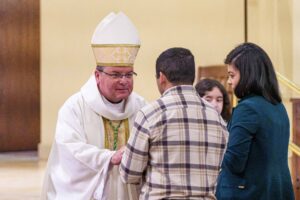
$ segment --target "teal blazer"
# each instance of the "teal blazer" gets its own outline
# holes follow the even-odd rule
[[[294,196],[288,164],[289,125],[289,121],[287,113],[282,103],[274,105],[269,102],[261,96],[251,95],[240,100],[232,114],[232,117],[228,124],[229,135],[228,146],[223,159],[221,170],[218,180],[216,194],[218,200],[293,200]]]

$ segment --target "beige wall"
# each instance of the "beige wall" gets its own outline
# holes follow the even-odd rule
[[[272,61],[277,72],[281,73],[284,76],[293,81],[293,44],[293,0],[248,0],[249,14],[249,27],[248,29],[249,41],[253,42],[258,44],[266,50]],[[280,84],[280,88],[285,102],[289,111],[291,108],[289,101],[293,94],[289,88],[282,84]]]
[[[225,55],[234,46],[243,41],[243,2],[239,0],[164,0],[141,1],[137,0],[111,0],[107,1],[95,0],[84,1],[70,0],[41,0],[41,23],[42,45],[41,51],[42,59],[41,63],[42,115],[41,143],[39,147],[40,157],[46,157],[53,140],[58,111],[60,107],[69,96],[80,89],[93,71],[95,65],[90,43],[94,29],[100,20],[111,11],[123,11],[132,19],[139,31],[142,43],[135,65],[135,70],[138,74],[134,90],[150,101],[159,97],[154,76],[155,59],[164,50],[170,47],[179,46],[189,48],[195,55],[197,65],[205,65],[222,63]]]
[[[42,118],[41,143],[39,147],[40,156],[46,158],[54,136],[57,114],[60,107],[69,96],[78,91],[94,70],[95,64],[90,44],[90,40],[94,30],[99,21],[111,11],[122,11],[128,15],[138,28],[142,43],[135,65],[135,71],[139,74],[135,81],[135,86],[134,90],[150,101],[159,97],[154,77],[155,60],[162,51],[169,47],[180,46],[188,48],[194,53],[197,65],[206,65],[222,63],[228,51],[238,44],[244,41],[244,13],[243,1],[239,0],[154,0],[150,1],[132,0],[91,0],[87,1],[69,0],[41,0],[41,31],[42,37],[41,60]],[[292,29],[293,25],[291,11],[298,0],[249,0],[249,41],[256,42],[266,49],[278,70],[290,78],[293,76],[295,70],[292,66],[293,61],[292,50],[299,47],[293,46]],[[294,61],[294,66],[298,60]]]
[[[292,53],[293,45],[292,30],[293,23],[292,8],[292,0],[287,0],[283,1],[279,0],[248,0],[249,8],[249,29],[248,33],[250,42],[254,42],[258,44],[264,48],[270,56],[276,70],[282,74],[292,80],[292,65],[293,57]]]
[[[293,0],[293,13],[292,11],[293,17],[293,73],[293,79],[297,85],[298,84],[300,87],[300,77],[299,79],[300,73],[300,31],[300,1],[298,0]],[[298,96],[300,96],[299,94]]]

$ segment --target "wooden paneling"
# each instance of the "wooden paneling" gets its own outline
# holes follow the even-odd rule
[[[292,108],[293,112],[292,111],[293,120],[292,118],[293,124],[293,136],[292,140],[296,145],[300,146],[300,99],[291,99],[292,104]],[[293,154],[292,159],[291,173],[292,173],[293,186],[296,200],[300,200],[300,157],[295,154]]]
[[[39,0],[1,0],[0,3],[0,151],[35,150],[40,139],[40,9]]]

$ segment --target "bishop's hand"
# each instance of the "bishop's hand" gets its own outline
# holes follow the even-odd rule
[[[119,165],[122,159],[122,156],[125,150],[125,146],[122,147],[114,153],[112,157],[111,158],[111,164],[115,165]]]

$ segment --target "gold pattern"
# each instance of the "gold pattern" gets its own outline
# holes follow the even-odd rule
[[[113,48],[118,47],[135,47],[139,48],[140,46],[141,45],[131,44],[91,44],[92,47],[115,47]]]
[[[106,66],[133,66],[135,60],[139,49],[139,45],[127,45],[123,44],[125,45],[104,45],[106,46],[100,45],[92,45],[94,54],[98,65],[101,63],[101,65]]]
[[[134,65],[131,63],[107,63],[97,62],[97,65],[99,66],[103,66],[114,67],[112,66],[119,67],[131,67]]]
[[[110,120],[103,117],[102,116],[104,125],[105,133],[105,148],[107,149],[114,150],[114,133],[113,129],[109,124],[110,121],[114,126],[116,126],[123,120]],[[129,137],[129,124],[128,119],[123,119],[124,123],[121,123],[120,127],[119,128],[117,140],[117,144],[116,149],[118,149],[123,146],[126,145]]]

